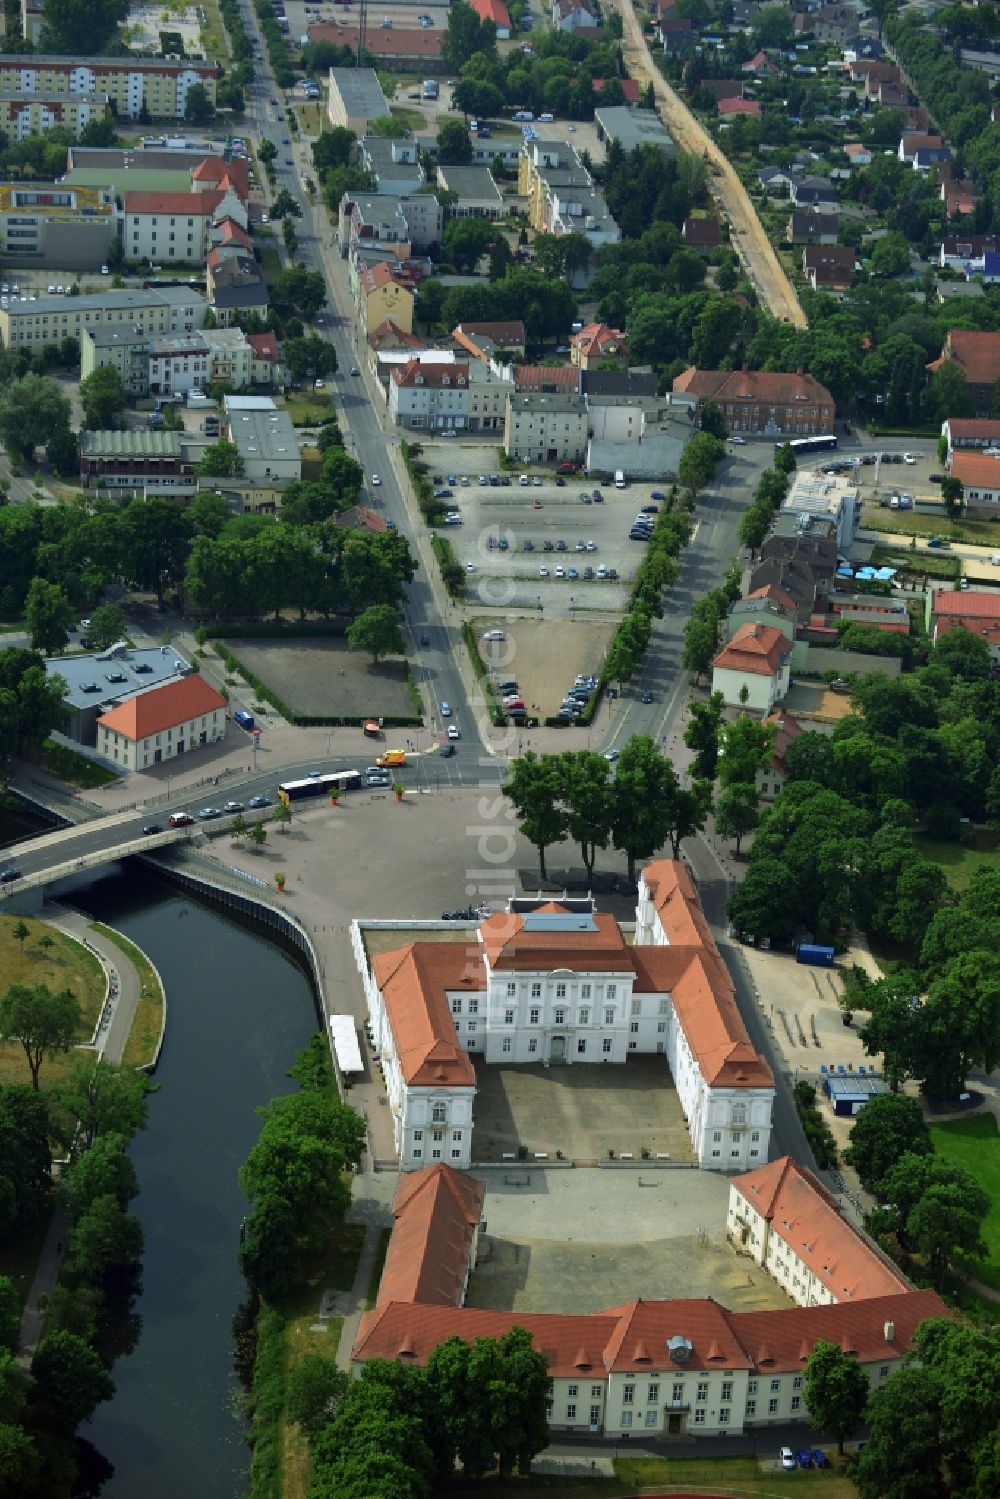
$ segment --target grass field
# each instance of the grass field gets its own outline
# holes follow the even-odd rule
[[[973,847],[966,847],[957,843],[941,842],[919,834],[914,835],[915,844],[922,855],[942,868],[951,886],[958,891],[967,889],[975,869],[984,864],[994,868],[1000,867],[1000,832],[978,829]]]
[[[1000,1138],[995,1117],[991,1114],[980,1114],[965,1119],[932,1125],[930,1131],[936,1152],[944,1158],[963,1166],[974,1176],[990,1196],[991,1208],[983,1226],[982,1234],[987,1247],[987,1258],[976,1264],[973,1271],[975,1278],[996,1289],[1000,1289]]]
[[[847,1474],[836,1466],[838,1459],[831,1455],[833,1469],[788,1472],[762,1469],[754,1457],[650,1459],[618,1459],[614,1462],[615,1478],[509,1477],[499,1487],[494,1473],[466,1487],[458,1477],[437,1493],[459,1499],[494,1492],[518,1499],[546,1499],[569,1492],[584,1494],[590,1499],[613,1499],[639,1493],[660,1494],[682,1490],[689,1493],[724,1494],[729,1499],[779,1499],[785,1495],[815,1494],[816,1499],[855,1499],[856,1489]]]
[[[140,949],[115,930],[101,923],[92,923],[92,929],[98,931],[121,950],[131,960],[139,975],[140,983],[140,999],[123,1056],[123,1065],[137,1067],[151,1064],[154,1060],[163,1022],[164,998],[160,982],[154,969]]]
[[[294,426],[299,427],[317,425],[330,418],[333,414],[330,396],[327,389],[316,391],[311,389],[288,393],[285,402]]]
[[[77,1038],[80,1042],[89,1040],[105,997],[105,979],[103,970],[97,958],[85,948],[55,928],[32,917],[23,919],[29,933],[22,943],[13,934],[21,918],[0,915],[0,983],[4,989],[11,984],[44,985],[55,993],[67,988],[79,1002],[82,1016]],[[24,1052],[19,1043],[13,1041],[0,1046],[0,1084],[30,1083],[30,1074]],[[41,1076],[43,1086],[68,1069],[74,1056],[71,1052],[43,1061]]]

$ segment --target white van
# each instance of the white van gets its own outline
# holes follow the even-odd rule
[[[622,490],[626,487],[625,480],[624,471],[620,470],[616,470],[614,477],[614,484],[616,489]]]

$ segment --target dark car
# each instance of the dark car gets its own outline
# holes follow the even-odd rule
[[[557,487],[565,487],[565,480],[561,476],[557,476],[555,482]]]
[[[434,490],[434,498],[448,498],[453,497],[453,490],[446,487],[444,488],[439,488]]]
[[[93,647],[93,640],[88,636],[81,636],[79,643],[83,649],[89,649]]]
[[[942,483],[943,477],[940,473],[932,473],[928,476],[931,483],[940,484]]]
[[[162,825],[158,823],[151,823],[143,826],[142,830],[143,836],[148,836],[158,834],[163,831]]]
[[[803,1449],[796,1452],[796,1460],[799,1468],[804,1469],[809,1469],[812,1465],[811,1450]]]
[[[640,541],[649,541],[650,537],[650,533],[646,530],[641,528],[633,528],[629,533],[629,539]]]
[[[653,694],[647,690],[642,692],[641,697],[641,702],[644,704],[651,704],[653,701]]]
[[[257,794],[250,799],[249,803],[249,807],[254,809],[266,807],[270,805],[270,800],[265,794]]]
[[[200,820],[213,820],[219,818],[221,815],[220,809],[213,807],[205,807],[199,810],[198,816]]]
[[[449,742],[441,746],[440,753],[441,757],[446,758],[450,758],[454,756],[456,752],[456,748],[454,744]]]
[[[641,508],[641,513],[648,515],[656,515],[658,512],[658,506],[655,504],[649,504]]]
[[[663,492],[656,491],[651,491],[650,499],[658,502],[665,502],[667,497]]]
[[[819,1469],[828,1468],[831,1466],[829,1458],[823,1449],[812,1449],[812,1462],[815,1467]]]
[[[23,877],[21,869],[14,867],[10,867],[0,871],[0,884],[6,884],[11,883]]]

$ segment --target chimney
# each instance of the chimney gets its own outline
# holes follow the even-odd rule
[[[884,1338],[886,1343],[891,1343],[894,1341],[895,1327],[893,1320],[887,1320],[884,1324],[883,1328]]]

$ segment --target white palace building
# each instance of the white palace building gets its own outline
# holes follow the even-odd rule
[[[689,873],[680,862],[663,860],[648,865],[640,880],[634,941],[629,942],[615,918],[595,911],[592,900],[513,899],[507,910],[486,918],[467,941],[442,940],[443,923],[353,922],[352,941],[365,989],[373,1047],[383,1069],[400,1166],[406,1172],[441,1162],[459,1170],[471,1165],[476,1079],[471,1055],[497,1064],[622,1064],[630,1053],[662,1053],[670,1070],[699,1165],[728,1172],[749,1170],[768,1161],[774,1086],[767,1063],[751,1044],[735,1002],[732,980],[713,939]],[[428,935],[391,950],[370,951],[364,933],[389,930]]]

